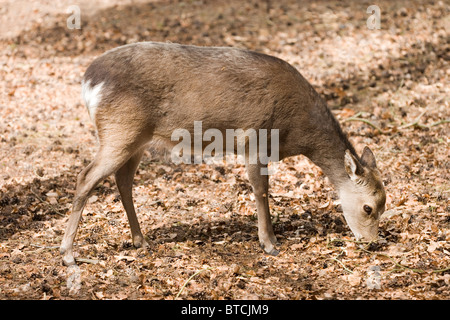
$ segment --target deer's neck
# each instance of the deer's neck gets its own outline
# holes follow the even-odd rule
[[[304,153],[309,159],[321,168],[324,173],[339,190],[342,187],[348,182],[349,178],[344,165],[344,156],[347,149],[359,160],[354,148],[341,128],[340,124],[335,118],[324,102],[321,100],[313,111],[312,109],[309,118],[309,127],[311,139],[309,139],[310,145]]]
[[[315,150],[309,157],[311,161],[321,168],[324,173],[337,188],[341,189],[349,179],[348,175],[345,170],[344,163],[344,159],[345,149],[338,148],[337,149],[335,145],[330,147],[336,150],[336,152],[330,153],[325,153]]]

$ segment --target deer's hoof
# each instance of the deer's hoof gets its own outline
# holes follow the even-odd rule
[[[267,252],[269,255],[276,256],[280,253],[280,251],[274,248],[269,252]]]
[[[65,266],[69,266],[76,265],[76,264],[75,260],[71,254],[70,256],[64,255],[62,259],[63,263]]]
[[[138,236],[133,239],[133,244],[135,248],[148,248],[149,246],[149,245],[146,241],[143,236]]]
[[[273,256],[277,256],[280,252],[280,251],[276,249],[273,245],[267,246],[266,246],[262,243],[261,242],[261,247],[265,252],[266,253]]]

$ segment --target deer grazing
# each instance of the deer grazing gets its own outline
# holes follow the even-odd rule
[[[72,212],[60,247],[64,265],[76,264],[73,255],[73,243],[83,209],[91,192],[100,181],[110,175],[114,175],[131,228],[132,241],[135,247],[147,246],[136,215],[132,197],[132,188],[134,175],[146,147],[153,142],[166,145],[169,150],[176,144],[171,138],[174,131],[181,128],[193,134],[195,122],[201,122],[203,130],[213,129],[224,134],[230,129],[277,130],[277,151],[279,159],[302,154],[322,169],[336,188],[340,197],[344,216],[355,237],[371,241],[377,237],[379,219],[385,208],[385,193],[381,177],[373,153],[367,146],[359,157],[337,121],[320,96],[296,69],[281,59],[260,53],[229,47],[201,47],[168,43],[142,42],[122,46],[108,51],[93,61],[86,71],[82,83],[82,95],[91,118],[95,125],[99,141],[99,150],[94,159],[78,176]],[[274,255],[278,254],[276,237],[271,223],[268,198],[269,177],[262,169],[267,168],[267,162],[247,160],[258,152],[246,145],[246,171],[256,199],[259,242],[266,253]],[[271,135],[268,135],[268,154],[272,151]],[[263,155],[256,154],[256,159]]]

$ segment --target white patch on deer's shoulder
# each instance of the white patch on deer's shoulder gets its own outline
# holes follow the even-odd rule
[[[88,80],[87,82],[82,81],[82,97],[89,112],[91,118],[95,123],[95,116],[97,108],[101,100],[101,90],[103,86],[103,82],[98,84],[97,85],[93,87],[90,85],[91,81],[92,80]]]

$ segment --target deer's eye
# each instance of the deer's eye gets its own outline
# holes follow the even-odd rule
[[[366,205],[364,205],[363,208],[365,212],[369,215],[372,213],[372,208],[370,206]]]

